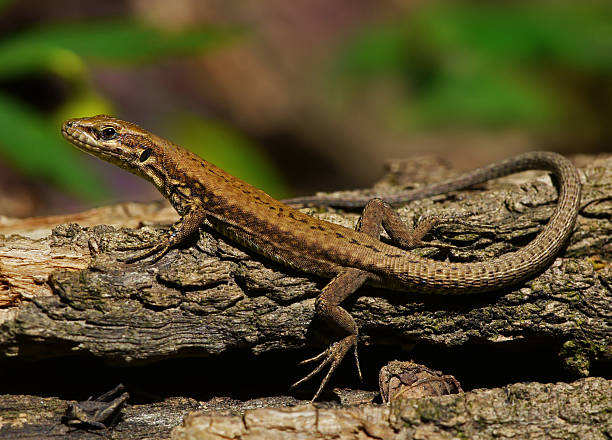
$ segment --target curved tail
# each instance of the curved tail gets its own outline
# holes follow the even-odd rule
[[[454,179],[418,189],[402,195],[417,199],[463,188],[495,178],[526,170],[541,169],[550,171],[558,182],[559,194],[556,208],[548,223],[534,240],[518,251],[506,254],[492,260],[470,263],[450,263],[414,257],[402,258],[400,262],[388,262],[386,270],[394,273],[404,289],[419,291],[446,293],[464,293],[489,291],[518,283],[536,274],[548,266],[554,259],[572,232],[577,218],[580,203],[581,187],[580,178],[576,168],[569,160],[558,154],[550,152],[529,152],[464,174]]]

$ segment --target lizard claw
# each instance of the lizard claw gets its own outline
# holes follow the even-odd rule
[[[149,249],[144,252],[135,254],[130,256],[121,257],[116,260],[127,263],[132,263],[152,256],[154,257],[150,260],[152,264],[157,261],[168,251],[169,247],[164,241],[162,243],[152,246],[144,244],[142,245],[123,248],[117,249],[122,251],[129,250],[136,250]]]
[[[458,249],[459,247],[454,245],[441,242],[437,241],[424,241],[420,240],[414,244],[414,248],[420,248],[433,247],[439,249]]]
[[[328,365],[330,365],[329,370],[320,385],[311,402],[316,400],[334,372],[346,354],[351,347],[355,346],[355,358],[360,380],[362,380],[362,376],[358,358],[357,347],[357,335],[350,335],[339,341],[334,343],[327,349],[318,355],[300,362],[299,365],[302,365],[323,360],[315,369],[303,378],[293,384],[290,388],[294,388],[310,379]]]
[[[149,249],[155,246],[155,243],[144,243],[137,245],[121,246],[116,248],[117,251],[136,251],[140,250]]]

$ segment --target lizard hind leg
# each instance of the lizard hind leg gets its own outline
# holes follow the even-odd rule
[[[369,276],[368,272],[355,268],[344,268],[330,283],[325,286],[315,302],[315,312],[347,333],[347,336],[331,345],[328,349],[316,356],[301,362],[303,364],[321,361],[319,365],[309,374],[294,384],[293,388],[310,379],[328,365],[329,369],[312,400],[316,400],[334,372],[350,348],[355,346],[355,356],[359,377],[362,378],[358,357],[357,345],[358,341],[358,328],[353,318],[340,304],[364,284]],[[392,207],[381,199],[372,199],[365,207],[355,229],[379,240],[383,227],[400,246],[411,247],[417,247],[422,237],[430,228],[425,227],[422,231],[415,233],[407,228]]]
[[[389,235],[392,240],[400,247],[406,249],[410,249],[427,246],[444,247],[452,248],[453,246],[440,243],[427,243],[423,241],[423,237],[432,229],[436,226],[442,223],[446,223],[445,219],[438,217],[427,217],[420,220],[414,229],[409,228],[401,219],[396,211],[390,204],[379,198],[374,198],[368,202],[364,208],[358,223],[357,230],[364,232],[373,237],[379,239],[383,228]]]
[[[355,356],[358,372],[361,380],[361,372],[359,364],[357,348],[358,340],[358,328],[353,318],[340,304],[366,282],[369,276],[368,272],[355,268],[344,268],[322,291],[315,303],[316,314],[324,318],[344,331],[348,335],[331,345],[328,349],[313,358],[305,360],[301,364],[321,361],[319,365],[310,373],[291,387],[293,388],[310,379],[329,364],[329,369],[312,400],[315,401],[350,348],[355,346]],[[409,248],[423,246],[422,237],[439,222],[435,219],[423,222],[412,231],[406,226],[392,207],[381,199],[372,199],[367,203],[355,229],[379,240],[383,227],[399,246]]]
[[[358,328],[354,320],[348,312],[340,306],[341,302],[357,290],[368,279],[368,272],[353,268],[347,268],[342,271],[329,283],[325,286],[315,302],[315,313],[349,334],[333,344],[326,350],[314,357],[301,362],[303,364],[321,361],[319,365],[309,374],[291,386],[293,388],[310,379],[328,365],[330,366],[328,372],[322,381],[312,401],[316,400],[334,372],[350,348],[354,347],[358,372],[361,380],[361,372],[357,355]]]
[[[424,237],[435,227],[444,224],[453,224],[482,229],[491,229],[492,226],[464,220],[475,213],[443,215],[437,215],[421,217],[414,228],[408,227],[402,220],[396,211],[390,204],[379,198],[374,198],[367,203],[358,222],[357,230],[364,232],[379,240],[382,229],[386,231],[394,243],[398,246],[405,249],[412,249],[420,247],[432,247],[448,249],[457,249],[455,245],[433,241],[423,241]]]

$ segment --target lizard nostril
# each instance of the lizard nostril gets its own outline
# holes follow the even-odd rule
[[[69,121],[65,122],[65,127],[68,128],[72,128],[74,126],[74,122],[72,121]]]

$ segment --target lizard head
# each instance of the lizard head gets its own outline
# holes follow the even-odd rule
[[[158,183],[159,178],[155,171],[155,163],[163,158],[164,151],[161,145],[163,140],[132,123],[104,115],[98,115],[92,117],[69,119],[62,124],[62,135],[70,142],[78,148],[88,153],[121,167],[133,173]]]

